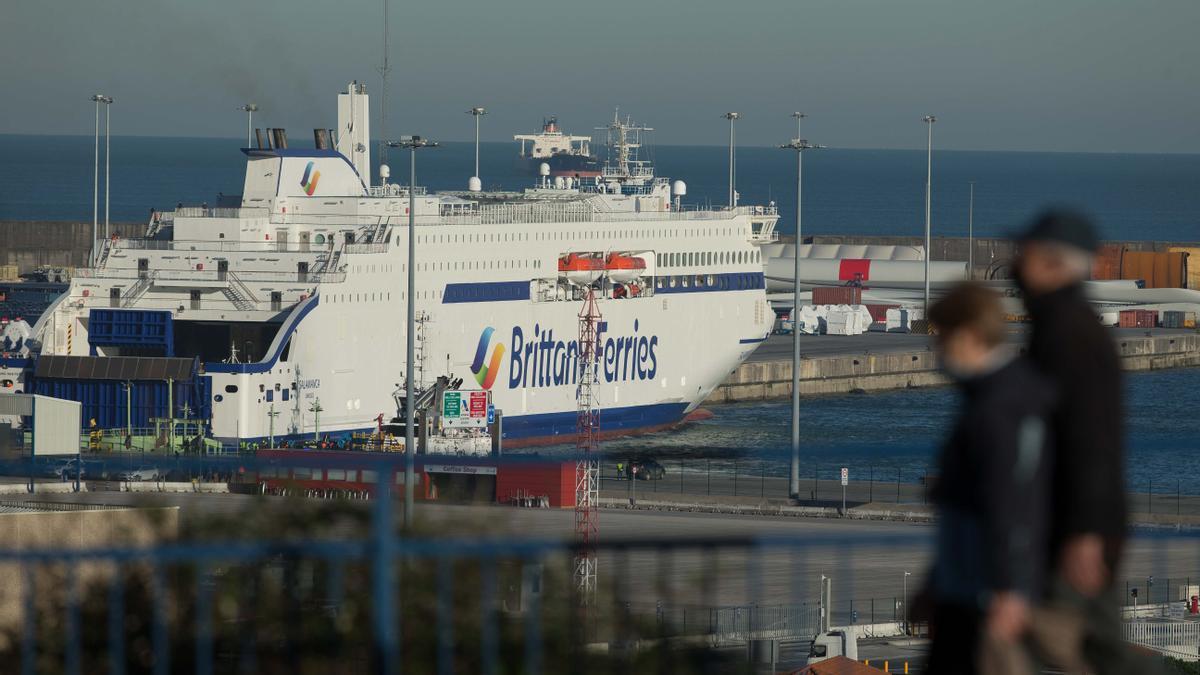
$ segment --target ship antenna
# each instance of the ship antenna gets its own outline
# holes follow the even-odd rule
[[[381,164],[387,164],[387,136],[387,87],[388,75],[390,70],[389,59],[389,0],[382,0],[383,8],[383,42],[382,63],[377,69],[381,77],[381,120],[379,136],[379,151]]]

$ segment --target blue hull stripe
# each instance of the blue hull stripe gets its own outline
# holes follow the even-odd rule
[[[756,290],[765,288],[765,279],[763,273],[744,272],[740,273],[722,273],[710,275],[657,276],[655,292],[669,294]],[[530,285],[528,281],[504,281],[497,282],[452,283],[445,286],[442,302],[444,304],[530,300]],[[682,285],[686,276],[688,286]],[[671,280],[675,280],[675,286],[671,287]]]
[[[764,342],[767,338],[766,336],[759,338],[744,338],[739,340],[739,344],[751,344],[760,343]]]

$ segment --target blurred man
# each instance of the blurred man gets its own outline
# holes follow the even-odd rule
[[[932,644],[929,673],[1030,673],[1030,665],[1021,646],[1033,605],[1043,597],[1048,556],[1049,470],[1046,427],[1053,402],[1052,386],[1025,357],[1016,356],[1004,346],[1006,329],[997,295],[982,287],[966,283],[954,289],[930,309],[930,320],[935,328],[944,370],[956,381],[963,393],[963,405],[952,433],[940,456],[940,470],[933,496],[938,508],[939,528],[935,560],[927,591],[932,606]]]
[[[1059,579],[1049,607],[1059,611],[1058,629],[1069,623],[1070,613],[1079,620],[1081,634],[1076,639],[1063,632],[1049,641],[1065,649],[1080,649],[1093,671],[1100,673],[1129,672],[1121,637],[1113,579],[1126,533],[1126,515],[1123,449],[1123,419],[1119,362],[1113,342],[1084,296],[1082,282],[1090,277],[1091,258],[1099,243],[1091,222],[1079,214],[1052,210],[1038,217],[1020,239],[1016,275],[1034,325],[1028,354],[1041,372],[1053,381],[1060,396],[1051,417],[1050,435],[1053,448],[1051,546],[1051,561]]]

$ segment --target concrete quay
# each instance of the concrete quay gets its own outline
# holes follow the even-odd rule
[[[901,334],[868,333],[858,336],[801,336],[801,395],[839,394],[860,391],[878,391],[944,385],[947,381],[940,371],[930,336]],[[771,336],[755,353],[712,392],[706,402],[715,403],[776,399],[790,396],[792,379],[791,336]],[[1200,366],[1200,332],[1189,330],[1111,328],[1124,369],[1138,371]],[[1011,348],[1020,350],[1028,333],[1025,327],[1017,326],[1010,335]]]

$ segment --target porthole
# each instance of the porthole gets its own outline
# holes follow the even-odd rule
[[[214,402],[215,402],[219,403],[223,401],[223,396],[219,394],[213,396]]]
[[[226,393],[233,394],[238,392],[238,385],[229,384],[231,385],[226,385],[224,389]]]

